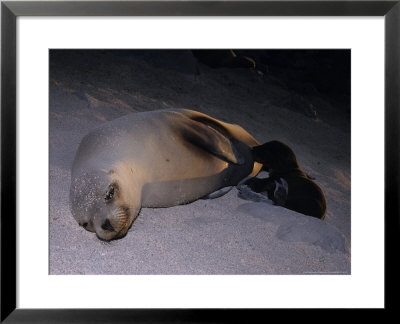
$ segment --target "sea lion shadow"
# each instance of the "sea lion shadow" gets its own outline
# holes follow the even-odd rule
[[[299,242],[317,246],[330,253],[341,252],[347,254],[344,235],[336,229],[336,228],[317,218],[307,216],[283,209],[282,207],[274,206],[263,201],[259,201],[242,204],[238,206],[237,210],[242,213],[275,225],[278,227],[275,234],[277,239],[287,242]]]

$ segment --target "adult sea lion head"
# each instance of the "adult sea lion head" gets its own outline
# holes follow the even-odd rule
[[[139,202],[135,205],[131,203],[136,201],[134,193],[122,189],[124,182],[114,171],[101,170],[101,171],[86,172],[79,176],[73,179],[70,191],[70,197],[72,209],[72,213],[77,222],[88,231],[95,232],[98,238],[107,241],[125,236],[140,208]],[[128,205],[126,201],[132,202]],[[127,195],[131,196],[130,200]]]

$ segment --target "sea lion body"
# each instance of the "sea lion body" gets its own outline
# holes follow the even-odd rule
[[[253,156],[255,161],[262,163],[264,168],[269,172],[269,178],[264,179],[252,178],[244,183],[256,192],[266,192],[268,196],[275,204],[301,213],[310,216],[323,219],[326,213],[326,200],[322,190],[299,166],[295,154],[291,148],[282,142],[276,141],[271,141],[259,146],[253,147]]]
[[[252,160],[251,147],[259,144],[252,136],[239,126],[222,122],[199,112],[183,109],[169,109],[131,114],[101,125],[84,137],[79,147],[73,164],[70,197],[72,214],[79,223],[87,229],[95,232],[99,238],[107,240],[124,236],[142,207],[167,207],[191,202],[224,187],[235,185],[242,179],[250,174],[255,175],[262,166]]]

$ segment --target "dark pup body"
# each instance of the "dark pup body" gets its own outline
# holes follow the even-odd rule
[[[253,147],[253,157],[255,161],[262,163],[265,170],[269,172],[269,178],[263,179],[253,178],[244,183],[256,192],[267,192],[268,196],[275,204],[301,213],[307,215],[322,219],[326,216],[326,199],[321,189],[299,166],[295,155],[292,149],[284,143],[277,141],[271,141],[259,146]]]

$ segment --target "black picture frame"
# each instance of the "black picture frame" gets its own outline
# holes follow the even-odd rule
[[[399,215],[399,151],[400,55],[400,0],[387,1],[282,1],[261,0],[261,1],[90,1],[1,1],[1,8],[1,297],[1,322],[10,323],[90,323],[171,322],[237,322],[242,315],[246,316],[246,322],[252,323],[254,318],[263,318],[265,310],[238,310],[216,309],[212,310],[112,309],[16,309],[16,303],[16,206],[16,126],[16,17],[21,16],[384,16],[385,24],[385,219],[385,310],[395,310],[395,294],[399,280],[392,259],[398,256],[398,241],[400,224]]]

